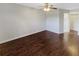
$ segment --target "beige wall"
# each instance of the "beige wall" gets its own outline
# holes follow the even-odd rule
[[[75,28],[75,23],[77,20],[77,16],[79,16],[75,14],[71,14],[69,15],[70,21],[70,28],[71,30],[75,30],[75,29],[74,26]]]

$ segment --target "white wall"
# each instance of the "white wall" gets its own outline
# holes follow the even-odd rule
[[[69,21],[67,20],[69,20],[68,17],[68,13],[69,11],[68,10],[60,9],[59,10],[59,33],[69,32],[69,27],[70,29],[69,25]]]
[[[68,13],[64,13],[64,29],[63,27],[64,32],[70,32],[70,24],[71,26],[70,22],[69,15]]]
[[[47,30],[52,31],[52,32],[58,33],[58,34],[64,33],[64,28],[66,30],[65,32],[68,32],[68,27],[64,27],[64,20],[68,20],[68,17],[65,16],[65,19],[64,19],[64,13],[68,13],[69,12],[68,10],[58,9],[58,10],[53,10],[53,11],[47,13]],[[66,22],[67,23],[67,21]],[[67,29],[67,30],[66,30]]]
[[[0,4],[0,43],[2,43],[8,41],[9,41],[16,38],[25,36],[38,32],[45,30],[45,20],[44,17],[45,19],[44,14],[42,11],[31,8],[30,8],[23,6],[15,4],[5,4],[7,3],[3,4],[4,3]]]
[[[58,10],[54,10],[52,11],[47,13],[46,16],[47,17],[46,24],[46,29],[49,31],[56,32],[54,33],[59,33],[59,17]]]
[[[3,3],[5,4],[0,4],[0,43],[1,43],[15,39],[19,37],[21,37],[36,33],[44,30],[48,30],[56,33],[60,33],[59,34],[63,32],[63,22],[64,14],[65,10],[54,10],[50,12],[47,12],[45,16],[45,13],[43,11],[39,10],[24,6],[16,4],[7,4]]]

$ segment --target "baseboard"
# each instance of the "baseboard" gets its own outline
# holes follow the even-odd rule
[[[60,35],[65,33],[60,33],[54,32],[47,30],[42,30],[40,31],[36,31],[38,32],[31,33],[27,35],[28,34],[23,35],[10,39],[3,41],[0,42],[0,44],[1,44],[14,40],[24,37],[35,34],[40,32],[45,31],[51,32],[57,35]]]
[[[32,35],[43,31],[47,31],[46,30],[42,30],[40,31],[36,31],[38,32],[31,33],[27,35],[28,34],[23,35],[10,39],[3,41],[0,42],[0,44],[1,44],[14,40],[27,36]]]

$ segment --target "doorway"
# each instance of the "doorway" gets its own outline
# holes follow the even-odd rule
[[[78,35],[77,37],[78,32],[75,30],[78,30],[78,26],[79,22],[78,23],[79,15],[73,15],[66,13],[64,13],[64,42],[66,46],[67,50],[70,54],[71,55],[79,55],[78,51],[79,49],[78,48],[78,44],[77,40],[78,38],[77,39]]]

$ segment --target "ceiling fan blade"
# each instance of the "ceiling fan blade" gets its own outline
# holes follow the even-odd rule
[[[54,7],[52,8],[50,9],[58,9]]]
[[[53,9],[58,9],[52,5],[50,5],[50,8]]]
[[[48,9],[46,10],[56,9],[54,10],[58,9],[54,6],[50,4],[46,3],[42,6],[40,7],[44,10]]]

